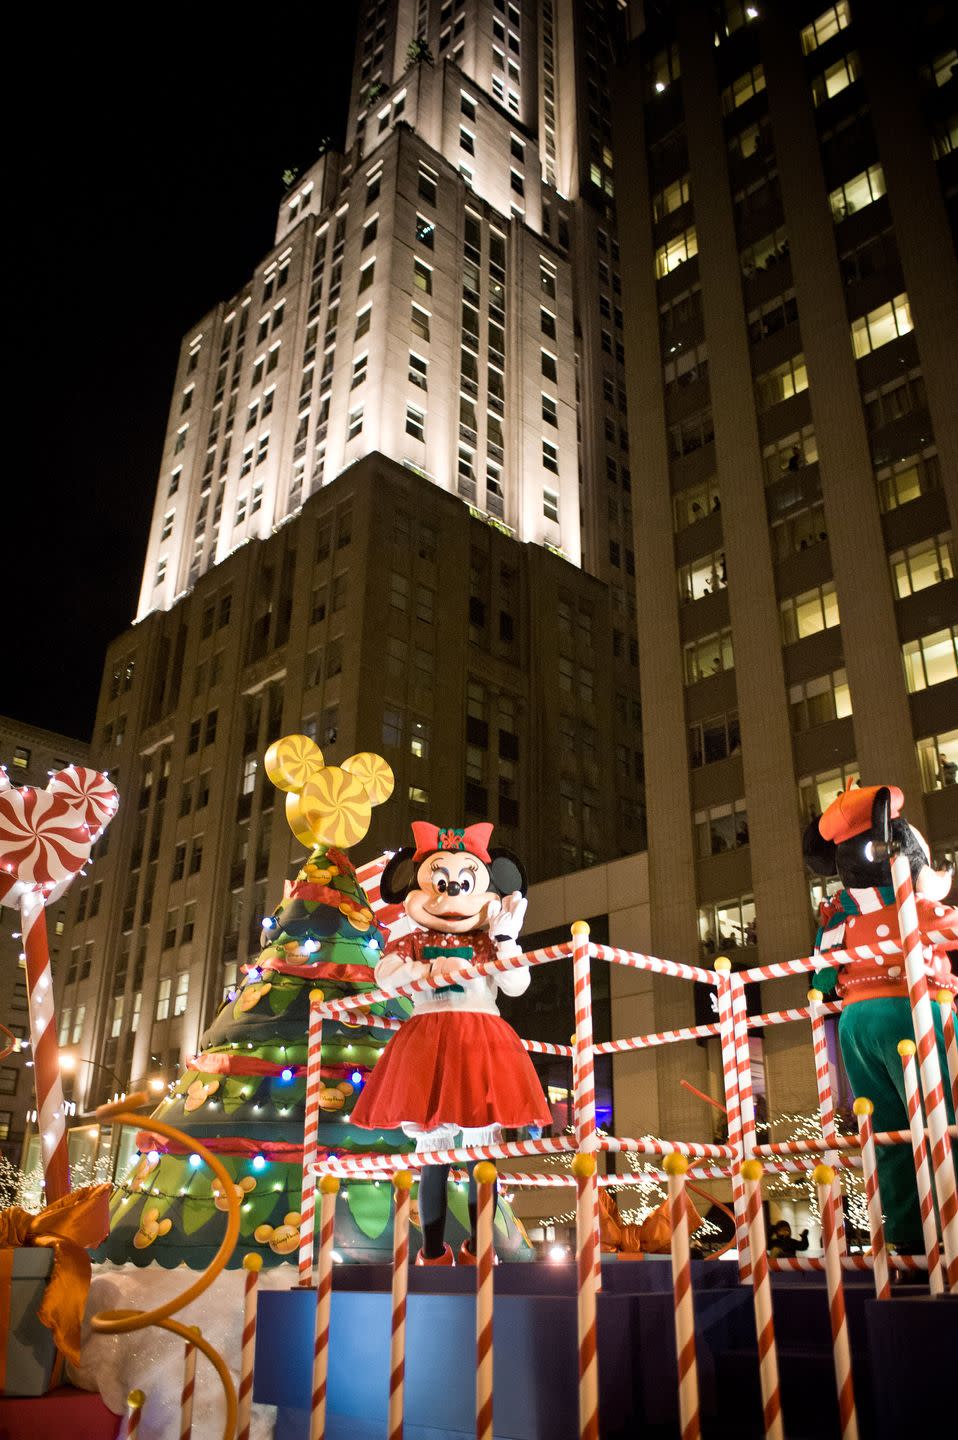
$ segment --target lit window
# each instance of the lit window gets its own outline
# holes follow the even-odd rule
[[[954,577],[951,535],[947,533],[923,540],[889,556],[889,561],[897,596],[902,598]]]
[[[958,785],[958,729],[945,732],[917,741],[918,759],[922,777],[922,788],[925,793]]]
[[[845,718],[852,714],[852,707],[846,672],[842,669],[832,673],[810,679],[789,688],[789,699],[792,729],[797,733],[838,718]]]
[[[417,241],[430,250],[434,249],[435,227],[434,223],[417,214],[415,233]]]
[[[856,358],[860,358],[911,331],[913,326],[907,293],[902,293],[890,301],[852,322],[851,329],[853,347]]]
[[[727,115],[731,113],[765,88],[765,81],[763,67],[758,65],[735,78],[732,82],[722,93],[723,112]]]
[[[810,24],[802,30],[801,37],[803,53],[808,55],[849,25],[850,21],[849,7],[845,0],[840,0],[837,4],[830,6]]]
[[[188,971],[182,971],[177,977],[173,1008],[173,1015],[177,1016],[185,1013],[187,1006],[190,976]]]
[[[23,747],[15,747],[12,762],[15,769],[25,769],[29,767],[31,752],[29,748]]]
[[[667,275],[697,254],[697,233],[695,227],[689,227],[658,248],[655,253],[655,271],[657,279]]]
[[[157,995],[155,1018],[158,1022],[169,1018],[172,987],[172,980],[169,976],[160,980]]]
[[[902,648],[908,692],[913,693],[954,678],[958,675],[958,627],[953,626],[906,643]]]
[[[836,188],[828,195],[833,217],[837,222],[866,207],[886,193],[883,171],[879,164],[875,164]]]
[[[756,400],[759,411],[764,412],[774,405],[792,397],[808,388],[808,383],[804,355],[798,354],[773,370],[756,377],[755,384]]]
[[[838,600],[834,584],[829,582],[810,591],[783,600],[780,605],[783,637],[783,643],[789,644],[829,628],[833,628],[840,623]]]
[[[812,79],[812,96],[814,104],[818,106],[837,95],[858,79],[860,72],[860,62],[857,52],[853,51],[842,57]]]
[[[414,261],[414,285],[427,294],[432,294],[432,268],[416,257]]]

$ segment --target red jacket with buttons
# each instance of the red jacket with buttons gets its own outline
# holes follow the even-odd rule
[[[823,955],[833,948],[853,952],[860,947],[879,952],[842,965],[838,972],[837,989],[846,1003],[878,998],[908,997],[903,956],[895,951],[901,947],[896,904],[886,903],[879,889],[853,889],[846,892],[860,913],[822,913],[826,924],[818,946]],[[958,943],[945,932],[958,930],[958,909],[916,896],[918,923],[923,942],[923,957],[932,995],[941,988],[958,994],[958,977],[952,971],[946,948],[958,949]]]

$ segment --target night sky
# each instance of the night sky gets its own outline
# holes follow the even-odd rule
[[[42,12],[20,24],[21,44],[8,50],[8,61],[31,72],[29,108],[8,118],[6,172],[9,247],[6,292],[7,357],[12,369],[5,421],[5,562],[0,568],[0,609],[8,638],[0,713],[84,739],[91,734],[105,646],[133,618],[180,338],[216,301],[236,291],[271,245],[284,168],[312,164],[322,135],[342,139],[350,77],[356,6],[288,2],[261,12],[222,4],[136,11],[136,39],[129,9]]]

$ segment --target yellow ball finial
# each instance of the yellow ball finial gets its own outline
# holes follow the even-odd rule
[[[579,1152],[573,1157],[571,1167],[573,1175],[577,1178],[582,1179],[589,1178],[596,1173],[596,1160],[594,1155],[588,1152]]]
[[[246,1255],[243,1260],[243,1268],[248,1271],[256,1273],[260,1271],[264,1260],[260,1254],[251,1252]]]
[[[823,991],[813,987],[807,992],[807,998],[810,1004],[819,1004],[823,999]]]
[[[127,1400],[128,1406],[133,1409],[139,1409],[145,1404],[145,1393],[139,1389],[133,1389],[128,1393]]]
[[[340,1181],[338,1177],[326,1174],[321,1177],[319,1184],[319,1188],[322,1194],[336,1194],[340,1188]]]
[[[577,1041],[576,1033],[574,1031],[570,1037],[570,1044],[574,1046],[576,1045]]]
[[[935,998],[937,1003],[944,1006],[953,1006],[955,1001],[955,997],[952,992],[946,989],[939,989],[936,994]]]
[[[911,1039],[903,1039],[898,1043],[897,1050],[900,1056],[904,1057],[915,1055],[917,1048],[915,1041]]]
[[[392,1184],[396,1190],[409,1191],[413,1183],[413,1177],[410,1171],[406,1170],[399,1170],[392,1175]]]
[[[855,1099],[853,1106],[853,1113],[857,1116],[871,1116],[874,1111],[874,1103],[868,1098],[863,1096]]]
[[[497,1170],[495,1165],[490,1160],[482,1161],[477,1164],[473,1173],[475,1180],[478,1184],[489,1185],[493,1184],[497,1177]]]
[[[741,1176],[747,1181],[756,1181],[760,1180],[764,1172],[764,1167],[761,1161],[753,1158],[745,1160],[741,1166]]]
[[[714,961],[714,969],[720,973],[726,973],[730,971],[732,967],[731,962],[727,957],[721,956]]]
[[[686,1156],[678,1152],[673,1152],[664,1157],[663,1167],[667,1174],[671,1176],[684,1176],[687,1172],[689,1168],[689,1162]]]
[[[324,992],[321,989],[315,988],[310,990],[309,995],[309,1000],[311,1004],[318,1004],[323,1002],[325,998]]]
[[[579,920],[572,923],[571,928],[571,932],[573,936],[584,935],[589,935],[590,931],[590,927],[587,922]]]
[[[833,1167],[825,1164],[818,1164],[813,1171],[813,1180],[817,1185],[826,1186],[831,1186],[835,1179],[835,1171]]]

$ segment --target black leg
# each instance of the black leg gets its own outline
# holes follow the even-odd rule
[[[478,1206],[477,1197],[477,1188],[474,1176],[475,1166],[481,1162],[475,1161],[468,1164],[468,1210],[470,1222],[470,1231],[469,1248],[474,1255],[476,1251],[476,1230]],[[493,1183],[493,1217],[495,1217],[498,1198],[498,1181]]]
[[[423,1253],[427,1259],[437,1259],[443,1252],[447,1205],[447,1185],[450,1165],[430,1165],[423,1167],[420,1173],[418,1204],[423,1236]]]

